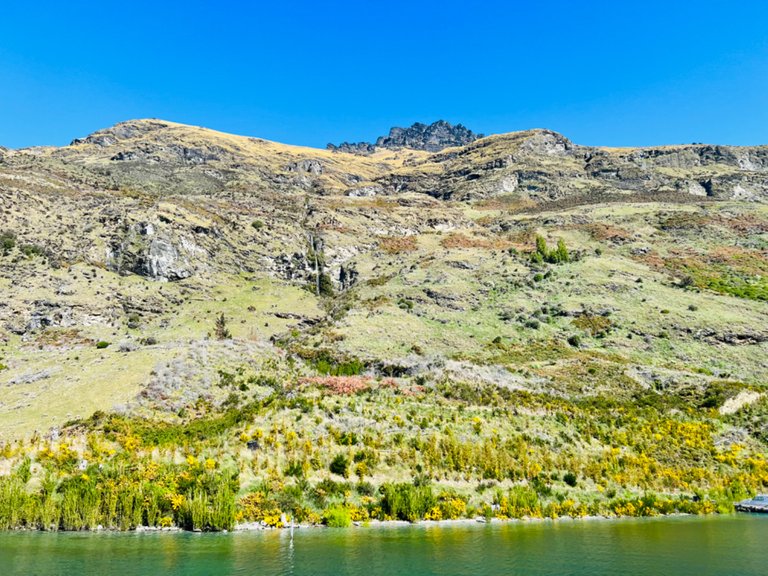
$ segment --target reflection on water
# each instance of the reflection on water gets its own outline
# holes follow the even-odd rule
[[[426,575],[430,574],[581,575],[607,574],[626,575],[765,575],[768,571],[768,517],[744,516],[606,521],[571,521],[477,525],[419,525],[410,527],[312,530],[297,530],[293,541],[288,530],[238,534],[72,534],[12,533],[0,534],[0,567],[2,576],[31,575],[163,575],[261,574],[268,575]]]

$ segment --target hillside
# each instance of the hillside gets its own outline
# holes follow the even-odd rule
[[[0,474],[31,465],[25,488],[32,495],[52,470],[79,477],[78,461],[93,466],[125,458],[143,475],[148,466],[162,471],[167,494],[193,496],[175,474],[234,475],[232,495],[261,494],[239,502],[238,518],[272,522],[283,511],[313,522],[332,509],[366,518],[502,512],[507,516],[653,513],[728,510],[732,500],[767,486],[768,399],[768,147],[690,145],[619,149],[581,146],[548,129],[479,137],[468,131],[466,145],[451,147],[429,135],[414,150],[405,136],[392,146],[368,145],[363,153],[297,147],[158,120],[119,123],[60,148],[0,149]],[[415,479],[435,489],[427,509],[400,515],[393,492]],[[181,525],[180,509],[163,500],[157,510]],[[98,488],[98,473],[88,468],[87,484]],[[146,512],[139,524],[160,521]],[[639,501],[653,492],[658,503]]]

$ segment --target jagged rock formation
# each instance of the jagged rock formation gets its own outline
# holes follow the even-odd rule
[[[439,120],[429,125],[418,122],[407,128],[392,127],[388,136],[380,136],[374,144],[364,142],[354,143],[345,142],[339,145],[328,144],[327,149],[334,151],[365,155],[373,153],[377,148],[393,149],[406,148],[436,152],[448,147],[464,146],[484,136],[480,134],[475,134],[461,124],[453,125],[443,120]]]
[[[376,146],[386,148],[397,148],[401,147],[436,152],[448,147],[464,146],[484,136],[480,134],[476,134],[459,123],[454,126],[442,119],[429,125],[416,122],[410,128],[392,128],[388,136],[377,138]]]

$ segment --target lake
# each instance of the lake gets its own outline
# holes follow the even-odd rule
[[[531,575],[719,575],[762,576],[768,573],[768,516],[739,515],[719,517],[681,517],[646,519],[557,521],[493,524],[419,525],[400,527],[296,530],[292,543],[287,530],[228,534],[156,533],[48,533],[22,532],[0,534],[0,572],[1,576],[180,575],[250,574],[267,575],[478,575],[482,574]]]

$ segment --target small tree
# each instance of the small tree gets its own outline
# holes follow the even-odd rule
[[[216,318],[214,330],[215,339],[224,340],[232,338],[231,333],[227,327],[227,320],[222,312],[221,315]]]
[[[539,263],[546,262],[554,264],[564,263],[570,261],[570,257],[567,248],[563,239],[558,239],[557,248],[553,250],[548,249],[545,238],[538,234],[535,239],[536,245],[536,249],[531,256],[531,260],[535,263]]]
[[[333,283],[330,277],[327,273],[321,273],[318,278],[317,291],[318,296],[327,296],[329,297],[334,295]]]
[[[563,239],[562,238],[558,240],[557,247],[553,254],[556,263],[560,263],[569,262],[570,258],[567,248]]]

